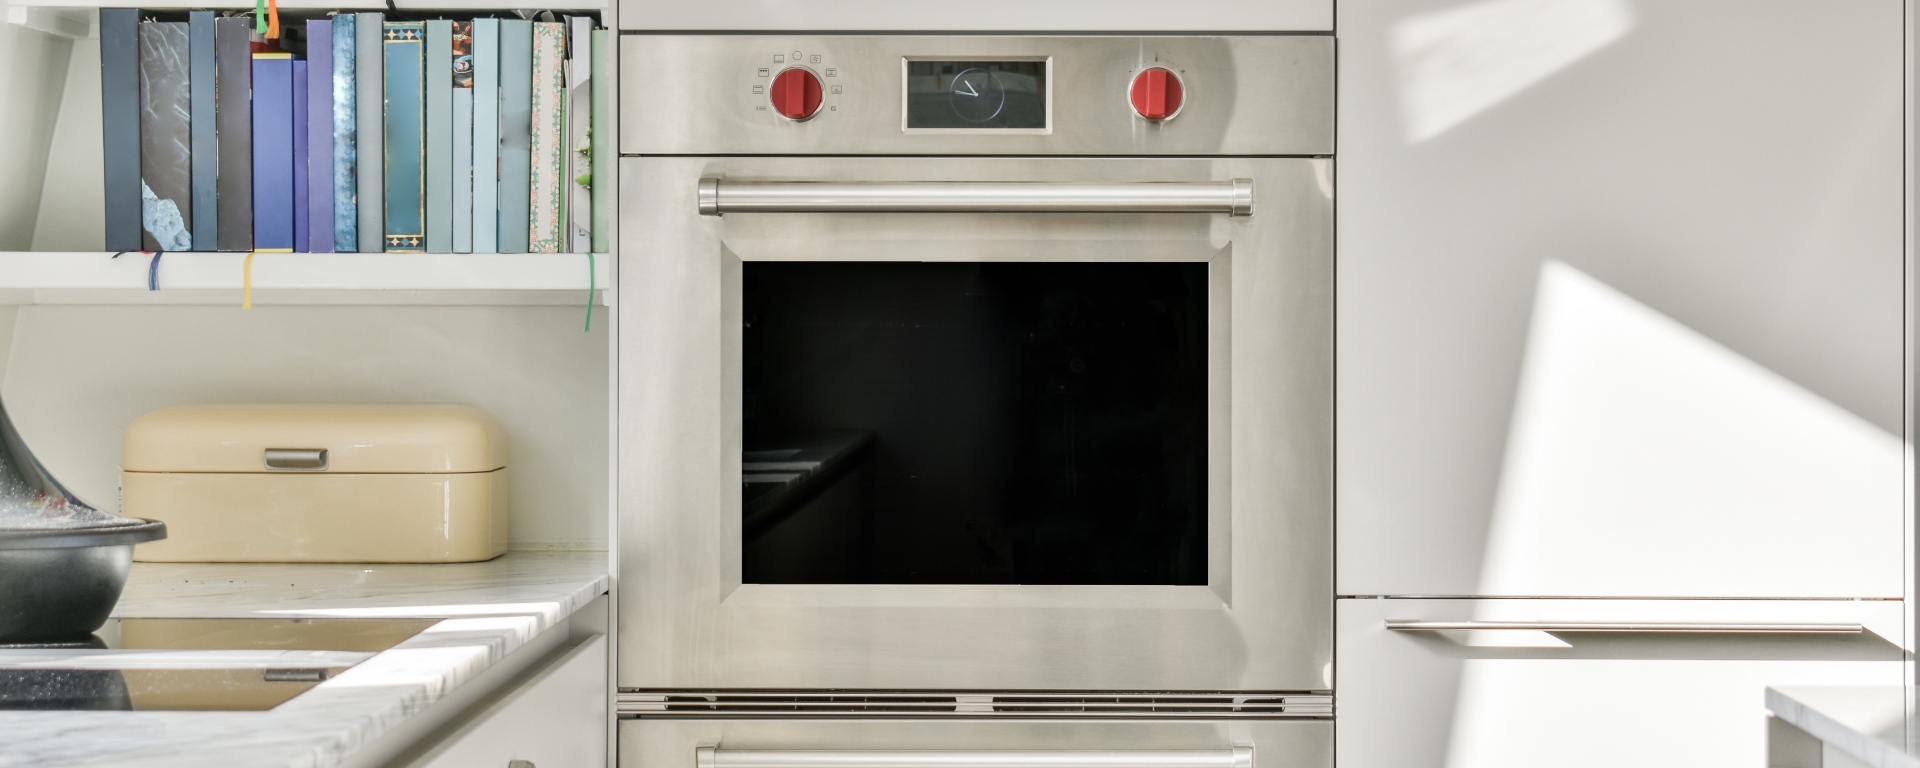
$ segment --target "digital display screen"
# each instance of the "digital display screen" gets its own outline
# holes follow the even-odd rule
[[[909,60],[906,64],[906,128],[912,129],[1047,129],[1047,61],[943,61]]]

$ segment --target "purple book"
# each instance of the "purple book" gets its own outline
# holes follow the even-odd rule
[[[306,125],[296,125],[296,131],[306,131],[306,164],[307,172],[308,252],[327,253],[334,251],[333,125],[332,60],[332,20],[323,18],[307,21],[308,74]]]
[[[310,225],[309,210],[309,138],[307,129],[308,119],[308,61],[294,60],[292,64],[292,151],[294,250],[302,253],[309,252]]]
[[[254,53],[252,63],[252,146],[253,238],[254,250],[291,252],[294,247],[293,141],[292,100],[293,86],[291,53]]]

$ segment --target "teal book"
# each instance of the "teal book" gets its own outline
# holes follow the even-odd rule
[[[453,142],[452,129],[453,114],[452,97],[453,75],[453,23],[447,20],[425,21],[425,82],[426,188],[425,192],[426,222],[426,250],[431,253],[452,253]]]
[[[498,213],[498,250],[502,253],[528,253],[530,224],[533,36],[533,22],[520,20],[502,20],[500,24],[500,131]]]
[[[406,251],[419,252],[425,250],[424,213],[424,163],[425,155],[423,74],[424,64],[424,22],[393,22],[384,24],[382,47],[384,98],[384,250],[388,252]]]
[[[592,123],[590,130],[591,175],[588,185],[592,192],[592,248],[594,252],[605,253],[611,251],[612,225],[612,189],[614,181],[611,123],[612,94],[610,70],[612,57],[610,30],[596,29],[591,32],[593,70],[599,74],[591,79],[592,101]]]
[[[356,230],[359,252],[376,253],[384,250],[384,181],[383,58],[384,14],[363,12],[355,14],[355,146],[356,174],[355,207],[357,215]]]
[[[472,225],[471,249],[473,253],[497,253],[499,224],[500,86],[500,23],[498,19],[482,18],[473,20],[473,52]]]

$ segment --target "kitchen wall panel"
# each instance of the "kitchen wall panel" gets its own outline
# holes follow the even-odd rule
[[[1343,595],[1896,596],[1902,595],[1902,3],[1898,0],[1345,0],[1339,4],[1338,291],[1338,589]]]
[[[459,403],[478,407],[501,419],[509,440],[510,547],[603,550],[606,546],[608,380],[606,322],[582,333],[582,307],[259,306],[249,311],[230,306],[31,306],[19,307],[1,394],[25,440],[56,477],[89,503],[115,510],[122,435],[127,422],[158,407],[196,403],[303,402]]]

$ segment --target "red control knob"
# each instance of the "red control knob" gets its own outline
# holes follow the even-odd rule
[[[775,110],[783,116],[796,121],[805,120],[813,116],[821,106],[823,90],[819,78],[810,71],[802,68],[789,68],[780,72],[771,83],[770,99]]]
[[[1182,82],[1178,76],[1168,69],[1153,67],[1144,70],[1135,77],[1130,88],[1130,98],[1134,111],[1143,118],[1157,121],[1171,118],[1180,111],[1184,100],[1184,90]]]

